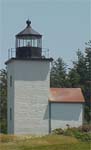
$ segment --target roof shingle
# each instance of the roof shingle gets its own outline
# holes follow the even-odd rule
[[[50,92],[49,101],[52,102],[61,102],[64,103],[62,102],[67,103],[84,103],[85,102],[82,92],[80,88],[50,88]]]

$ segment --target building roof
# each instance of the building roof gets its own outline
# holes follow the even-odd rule
[[[34,36],[41,37],[42,35],[36,31],[30,26],[31,22],[32,21],[27,20],[26,23],[27,24],[26,28],[16,35],[16,37],[30,36]]]
[[[80,88],[50,88],[50,92],[49,101],[51,102],[55,102],[70,103],[84,103],[85,102],[82,92]]]

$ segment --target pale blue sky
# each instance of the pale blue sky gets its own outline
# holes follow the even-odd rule
[[[49,48],[50,50],[50,56],[54,58],[62,57],[66,63],[70,66],[71,66],[71,61],[76,59],[76,52],[78,48],[83,51],[84,51],[85,45],[84,43],[89,41],[91,39],[90,35],[91,31],[90,28],[91,24],[91,20],[90,16],[91,12],[91,0],[0,0],[0,30],[0,68],[4,67],[4,63],[7,59],[8,53],[8,49],[10,48],[14,48],[15,46],[15,34],[19,32],[23,29],[24,29],[26,25],[25,23],[27,18],[29,17],[32,22],[32,27],[43,35],[43,47]]]

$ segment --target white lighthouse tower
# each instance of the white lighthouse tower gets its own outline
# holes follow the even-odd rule
[[[43,54],[42,56],[42,35],[32,29],[31,24],[31,23],[28,19],[26,28],[18,34],[16,36],[16,56],[11,58],[6,62],[8,75],[8,120],[7,118],[8,124],[8,134],[45,134],[49,133],[49,109],[48,100],[50,85],[50,62],[54,59],[50,58],[46,58]]]

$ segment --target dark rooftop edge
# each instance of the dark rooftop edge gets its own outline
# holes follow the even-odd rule
[[[52,100],[48,99],[49,102],[52,103],[74,103],[78,104],[79,103],[83,103],[84,105],[85,101],[60,101]]]
[[[17,60],[22,61],[23,60],[28,61],[32,61],[30,60],[35,61],[48,61],[52,62],[53,60],[53,58],[11,58],[5,62],[6,65],[12,61]]]

